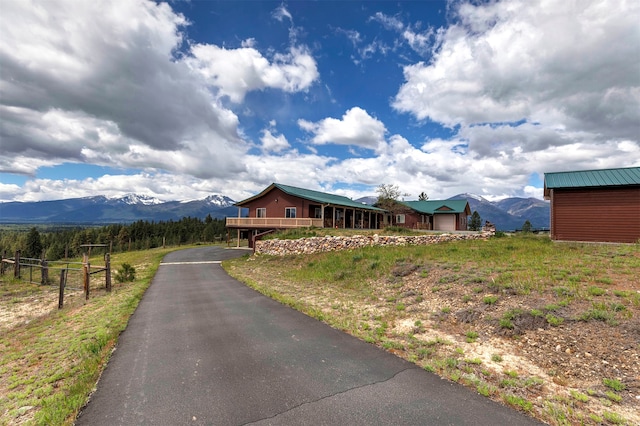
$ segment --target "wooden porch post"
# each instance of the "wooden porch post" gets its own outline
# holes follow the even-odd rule
[[[335,206],[333,207],[332,208],[332,228],[335,228],[336,226],[335,221],[336,223],[336,210]]]
[[[238,227],[237,232],[237,248],[241,247],[240,246],[240,230]]]

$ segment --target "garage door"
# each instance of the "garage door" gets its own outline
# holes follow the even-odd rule
[[[435,214],[434,217],[434,230],[449,231],[456,231],[455,215],[451,214],[447,214],[439,215]]]

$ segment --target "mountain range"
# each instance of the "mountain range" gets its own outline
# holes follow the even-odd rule
[[[550,204],[542,200],[535,198],[520,198],[516,197],[503,199],[499,201],[492,202],[480,196],[472,194],[459,194],[449,199],[465,199],[468,201],[471,211],[477,211],[481,217],[483,225],[487,220],[496,225],[496,230],[510,231],[522,228],[523,225],[528,219],[534,229],[549,229],[550,225]]]
[[[212,195],[200,200],[163,202],[155,198],[134,194],[129,194],[120,198],[108,198],[104,196],[95,196],[62,200],[31,202],[8,202],[0,203],[0,223],[69,224],[94,224],[127,223],[134,222],[138,220],[159,221],[179,220],[186,216],[204,219],[209,213],[212,218],[222,219],[228,216],[238,216],[237,207],[233,207],[234,201],[228,197],[221,195]]]
[[[31,224],[93,224],[130,223],[138,220],[157,221],[179,220],[187,216],[203,219],[208,215],[214,218],[236,217],[239,213],[234,205],[235,201],[225,195],[212,195],[200,200],[163,202],[155,198],[134,194],[129,194],[120,198],[108,198],[104,196],[97,196],[60,200],[32,202],[0,202],[0,223]],[[504,231],[520,229],[526,220],[529,220],[533,228],[549,228],[550,212],[549,203],[535,198],[507,198],[493,203],[478,195],[465,193],[457,195],[449,199],[466,199],[469,203],[472,212],[477,211],[480,215],[483,223],[488,220],[496,225],[496,229]],[[376,197],[365,197],[355,201],[371,204],[376,201]]]

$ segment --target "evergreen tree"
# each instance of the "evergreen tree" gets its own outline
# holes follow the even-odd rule
[[[40,258],[42,254],[43,247],[40,235],[36,228],[32,227],[27,236],[25,252],[23,255],[24,257],[35,258]]]
[[[420,201],[425,201],[429,198],[427,194],[424,191],[419,194],[418,199]]]
[[[530,233],[532,229],[532,226],[529,220],[526,220],[523,225],[522,228],[522,232],[525,233]]]
[[[482,222],[481,217],[478,212],[474,210],[468,225],[469,230],[474,231],[480,231],[482,227]]]

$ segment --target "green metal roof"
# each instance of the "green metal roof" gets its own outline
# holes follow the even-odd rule
[[[465,213],[468,209],[468,204],[467,200],[461,199],[454,199],[450,200],[437,200],[415,201],[410,201],[401,203],[420,213],[427,214],[452,213]]]
[[[253,197],[247,199],[235,204],[241,206],[246,203],[262,196],[270,191],[274,188],[277,188],[290,195],[323,204],[327,204],[344,207],[356,208],[364,210],[369,210],[379,212],[384,212],[385,210],[365,204],[354,201],[347,197],[338,195],[330,194],[318,191],[311,190],[275,183],[273,183],[259,194]]]
[[[640,185],[640,167],[634,167],[630,168],[621,168],[596,170],[574,171],[550,173],[545,173],[545,188],[551,189],[556,188],[598,187],[605,186],[613,186]]]

